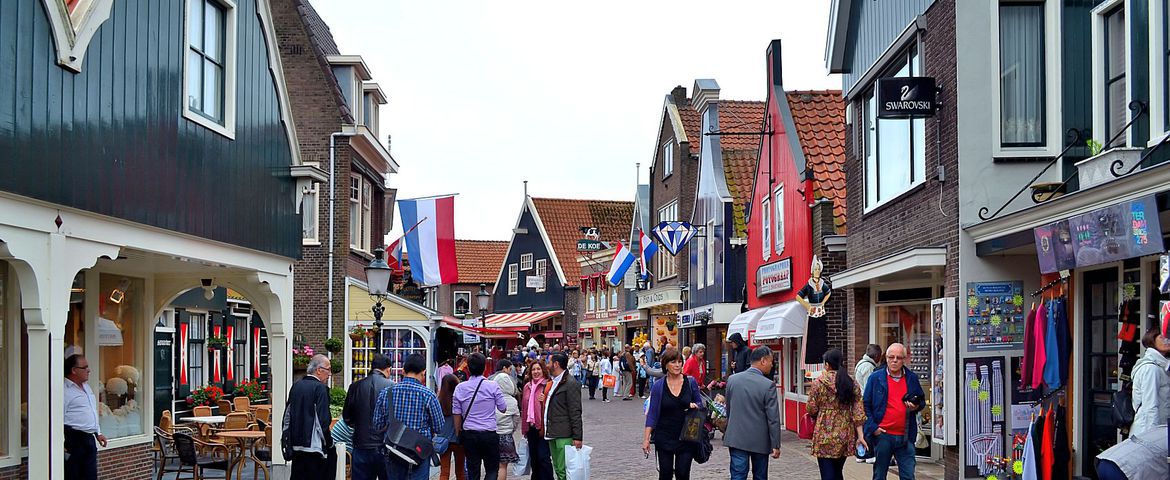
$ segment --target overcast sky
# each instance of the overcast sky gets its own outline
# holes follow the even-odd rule
[[[721,2],[680,0],[560,2],[538,1],[499,1],[313,0],[314,5],[329,25],[343,55],[361,55],[390,100],[382,110],[381,136],[393,135],[391,152],[402,167],[391,179],[400,199],[459,192],[456,202],[456,237],[463,239],[509,239],[523,198],[523,180],[528,180],[531,196],[632,200],[635,189],[635,164],[641,161],[640,181],[645,182],[654,150],[664,97],[676,84],[691,89],[696,78],[716,78],[723,99],[763,100],[766,94],[765,52],[771,38],[782,39],[785,89],[840,89],[839,77],[826,75],[823,58],[829,0],[772,0]],[[402,229],[396,214],[392,238]]]

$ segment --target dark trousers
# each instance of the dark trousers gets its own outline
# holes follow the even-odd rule
[[[336,458],[331,447],[327,451],[330,455],[326,457],[314,452],[307,452],[295,451],[292,460],[292,464],[290,470],[290,480],[315,480],[325,478],[331,478],[334,476],[335,462]]]
[[[65,426],[65,448],[69,455],[64,467],[65,477],[70,479],[97,480],[97,447],[95,435]]]
[[[822,458],[818,457],[817,460],[821,480],[844,480],[843,473],[843,468],[845,464],[845,458]]]
[[[1100,480],[1128,480],[1128,478],[1113,461],[1106,460],[1098,460],[1096,464],[1096,472]]]
[[[354,448],[352,452],[352,480],[389,480],[386,463],[386,458],[378,448]]]
[[[603,401],[608,399],[608,387],[607,387],[602,386],[601,390]]]
[[[598,377],[591,375],[587,377],[587,381],[589,389],[589,398],[594,400],[598,382]]]
[[[467,478],[471,480],[478,480],[482,478],[486,480],[497,480],[500,460],[499,451],[499,435],[493,431],[476,431],[464,430],[460,438],[460,444],[464,447],[466,466],[468,474]],[[482,464],[483,474],[481,478],[481,463]]]
[[[683,444],[677,449],[670,449],[656,448],[656,453],[658,464],[659,476],[659,480],[688,480],[694,455],[694,448],[687,444]]]
[[[896,459],[900,480],[911,480],[915,478],[914,472],[916,464],[915,451],[913,444],[907,440],[905,435],[882,434],[877,436],[877,441],[874,447],[875,457],[875,462],[872,479],[877,480],[885,479],[889,469],[891,458]]]
[[[646,395],[645,391],[647,384],[647,378],[639,376],[636,381],[637,387],[637,392],[639,397],[645,397]]]
[[[531,480],[554,480],[554,472],[551,457],[551,451],[548,441],[544,439],[543,434],[538,430],[534,428],[529,430],[525,436],[528,442],[529,454],[529,461],[532,469],[531,476]]]

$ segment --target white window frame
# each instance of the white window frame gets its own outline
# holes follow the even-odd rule
[[[998,76],[1000,61],[1000,17],[999,10],[1002,5],[1014,3],[1038,3],[1034,0],[1004,0],[990,3],[990,25],[993,30],[989,36],[989,50],[995,74],[991,86],[993,157],[1003,158],[1047,156],[1057,156],[1063,148],[1061,109],[1062,83],[1062,61],[1059,47],[1062,43],[1061,26],[1061,2],[1057,0],[1042,0],[1044,7],[1045,77],[1045,140],[1043,146],[1002,146],[1000,83]]]
[[[925,138],[925,119],[877,119],[876,96],[876,81],[867,93],[862,95],[863,161],[863,213],[868,213],[903,197],[925,183],[926,179]],[[910,142],[914,141],[913,129],[916,122],[923,131],[922,165],[917,164],[913,154],[914,145],[910,145],[911,151],[910,165],[911,177],[909,185],[900,191],[881,198],[875,197],[874,202],[870,205],[870,177],[872,173],[869,168],[870,156],[874,156],[874,162],[880,174],[881,157],[879,122],[903,121],[911,122],[911,135]],[[918,43],[912,42],[893,58],[893,62],[884,67],[887,72],[886,76],[895,76],[903,65],[909,64],[911,52],[914,56],[914,65],[909,70],[909,76],[920,76],[923,71],[923,60],[922,49]],[[917,181],[913,176],[916,168],[920,166],[922,170]],[[874,182],[880,190],[880,177]]]
[[[586,282],[585,292],[586,300],[586,312],[594,312],[596,309],[596,292],[589,289],[589,285],[591,285],[592,281],[591,279],[587,279]]]
[[[716,236],[717,236],[715,219],[708,220],[706,231],[706,285],[711,286],[715,285],[715,276],[716,262],[715,258]]]
[[[606,290],[609,292],[609,310],[618,310],[618,287],[610,287]]]
[[[533,253],[525,253],[520,255],[520,271],[527,271],[532,270],[533,266]]]
[[[1170,38],[1167,38],[1166,9],[1170,7],[1165,0],[1151,0],[1149,6],[1149,80],[1150,116],[1151,120],[1150,137],[1147,147],[1152,148],[1166,136],[1170,134],[1170,122],[1167,122],[1167,110],[1170,110],[1170,93],[1167,89],[1170,81],[1165,72],[1167,59],[1165,51],[1170,50]]]
[[[367,253],[371,253],[372,231],[372,208],[373,186],[371,182],[363,176],[355,173],[350,175],[349,202],[351,209],[351,215],[350,222],[347,226],[350,233],[350,248]],[[352,207],[356,204],[358,216],[356,227],[357,231],[353,230],[354,223]],[[354,180],[357,182],[355,198]]]
[[[471,296],[471,291],[454,291],[453,294],[452,313],[455,315],[466,315],[472,313]],[[461,296],[466,296],[467,307],[467,311],[462,313],[457,310],[458,301]]]
[[[772,221],[774,226],[773,241],[773,252],[778,256],[782,255],[786,246],[785,225],[785,200],[784,195],[785,193],[784,184],[780,183],[773,193],[773,204],[775,212],[775,216]]]
[[[302,215],[302,244],[315,246],[320,244],[320,210],[319,183],[313,182],[310,186],[304,187],[303,191],[301,211]],[[309,225],[311,225],[311,235],[306,234]]]
[[[1125,101],[1126,107],[1132,100],[1132,81],[1133,75],[1131,27],[1130,27],[1132,11],[1129,0],[1107,0],[1091,10],[1091,22],[1092,94],[1092,129],[1093,139],[1105,146],[1102,150],[1110,150],[1110,146],[1105,144],[1112,135],[1106,128],[1108,114],[1105,110],[1106,87],[1104,78],[1106,66],[1105,43],[1105,15],[1119,7],[1124,10],[1125,20],[1125,31],[1126,97]],[[1133,146],[1132,129],[1125,134],[1124,147]],[[1128,123],[1132,118],[1132,112],[1127,108],[1124,122]]]
[[[516,295],[518,292],[518,284],[519,272],[517,263],[513,263],[508,265],[508,295]]]
[[[535,260],[535,272],[537,276],[542,277],[541,286],[535,289],[536,292],[544,292],[547,288],[547,259],[541,259]]]
[[[675,142],[672,140],[668,140],[663,146],[662,152],[663,154],[663,179],[664,179],[672,175],[674,170],[674,148]]]
[[[185,0],[183,16],[183,53],[182,97],[181,101],[183,117],[234,141],[236,117],[237,31],[238,27],[236,3],[232,0],[206,0],[218,4],[225,9],[224,67],[223,112],[223,124],[218,122],[189,107],[187,84],[187,68],[191,51],[188,13],[193,2],[200,2],[204,0]]]
[[[766,262],[770,259],[772,251],[772,241],[771,237],[772,229],[772,224],[771,219],[772,213],[770,197],[766,195],[761,202],[761,256],[762,260]]]
[[[658,273],[657,279],[660,281],[678,276],[676,259],[673,255],[669,256],[665,255],[654,255],[657,259]],[[678,221],[678,200],[673,200],[659,209],[658,214],[659,222],[666,221]]]
[[[707,245],[705,241],[698,244],[697,248],[695,248],[696,264],[695,284],[697,289],[703,289],[706,285],[706,278],[705,271],[707,252]],[[709,235],[709,231],[704,233],[704,235]]]

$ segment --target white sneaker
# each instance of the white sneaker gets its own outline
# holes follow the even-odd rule
[[[870,458],[865,460],[865,463],[870,464],[874,464],[876,463],[876,459],[874,458]]]

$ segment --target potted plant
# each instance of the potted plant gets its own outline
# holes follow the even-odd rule
[[[349,336],[353,342],[357,342],[365,338],[368,334],[368,330],[363,327],[359,325],[355,325],[349,332]]]
[[[267,396],[266,386],[254,379],[240,384],[236,386],[235,394],[238,396],[242,395],[247,396],[252,403],[255,403]]]
[[[343,343],[340,339],[331,337],[325,340],[324,345],[325,349],[331,353],[335,354],[340,353],[343,349]]]
[[[293,357],[292,358],[292,362],[294,370],[299,371],[303,371],[307,369],[307,367],[310,362],[312,357],[315,353],[311,346],[306,345],[295,347],[292,348]]]
[[[187,397],[186,401],[189,407],[202,406],[217,407],[219,401],[223,396],[223,392],[221,388],[213,385],[209,385],[195,390]]]
[[[226,348],[227,342],[226,338],[222,336],[209,336],[205,342],[206,348],[212,350],[217,350]]]
[[[344,366],[341,361],[334,361],[336,362],[331,362],[330,367],[332,374],[340,374],[342,371]]]
[[[1117,170],[1122,172],[1126,171],[1138,162],[1144,149],[1136,147],[1118,147],[1106,148],[1095,140],[1091,139],[1086,141],[1090,157],[1075,164],[1076,165],[1080,188],[1084,189],[1109,182],[1115,178],[1112,173],[1114,163],[1120,161],[1121,165]]]

